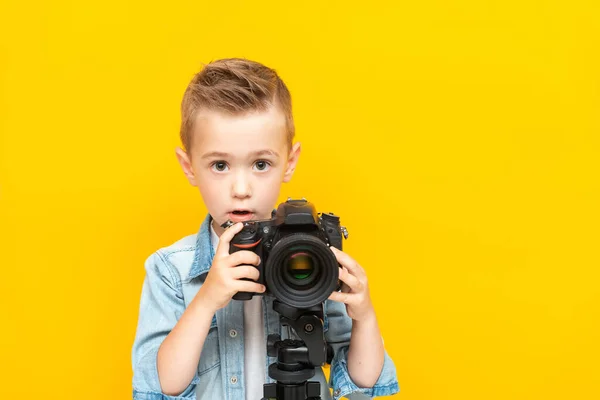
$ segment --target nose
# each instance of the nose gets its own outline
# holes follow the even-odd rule
[[[240,173],[235,174],[234,179],[232,185],[232,196],[235,198],[247,198],[252,195],[250,178],[242,171],[238,172]]]

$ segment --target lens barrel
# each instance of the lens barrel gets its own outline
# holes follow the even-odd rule
[[[266,283],[269,290],[277,299],[293,307],[306,308],[319,304],[326,300],[338,286],[339,275],[338,270],[338,263],[333,253],[322,240],[312,235],[301,233],[292,233],[281,238],[272,248],[264,270]]]

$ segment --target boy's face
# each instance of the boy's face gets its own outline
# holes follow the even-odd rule
[[[213,218],[213,227],[219,236],[225,230],[219,226],[228,220],[236,222],[254,219],[269,219],[278,197],[281,184],[291,180],[300,152],[300,143],[295,143],[290,150],[287,143],[286,117],[275,106],[266,111],[234,116],[214,111],[201,111],[195,121],[192,145],[188,155],[180,147],[176,151],[177,157],[189,182],[199,188],[208,211]]]

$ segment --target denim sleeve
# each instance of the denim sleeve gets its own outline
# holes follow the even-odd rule
[[[369,388],[362,388],[357,386],[350,377],[348,370],[347,361],[352,325],[352,319],[347,315],[344,303],[326,300],[325,305],[325,313],[328,319],[327,328],[325,335],[326,341],[333,347],[334,355],[331,365],[329,383],[333,390],[333,399],[337,400],[344,396],[351,400],[361,400],[379,396],[387,396],[399,392],[399,386],[394,363],[387,353],[384,354],[384,364],[379,377],[373,387]]]
[[[184,311],[185,307],[181,286],[181,282],[178,272],[162,257],[160,253],[156,252],[149,257],[145,263],[146,274],[142,289],[137,329],[132,351],[133,381],[133,399],[138,400],[158,400],[195,399],[195,385],[198,381],[198,376],[196,375],[189,386],[178,396],[169,396],[162,393],[157,370],[157,353],[162,342],[173,328]]]

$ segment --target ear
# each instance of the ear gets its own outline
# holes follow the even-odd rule
[[[195,179],[195,174],[192,167],[190,159],[188,155],[184,150],[177,146],[176,151],[176,156],[181,167],[186,177],[192,186],[197,186]]]
[[[287,165],[286,170],[282,181],[286,183],[290,181],[292,177],[296,167],[301,151],[301,146],[298,142],[293,145],[288,157]]]

